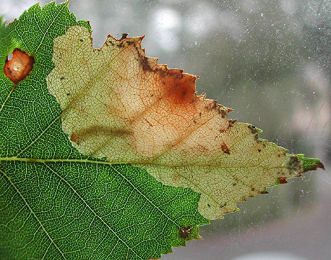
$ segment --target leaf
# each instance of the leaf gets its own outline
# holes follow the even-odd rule
[[[110,37],[100,50],[93,49],[90,36],[91,30],[88,23],[76,20],[67,7],[67,3],[56,5],[52,3],[41,8],[36,4],[8,26],[0,25],[0,130],[0,256],[5,259],[141,259],[157,258],[191,239],[199,238],[198,226],[209,223],[207,219],[222,217],[225,213],[236,210],[237,201],[264,191],[265,187],[280,182],[281,178],[293,177],[304,171],[324,166],[316,159],[307,159],[300,155],[288,155],[285,149],[258,138],[259,129],[228,119],[229,109],[194,93],[196,76],[185,74],[180,70],[168,70],[166,65],[157,65],[157,59],[147,58],[140,46],[142,38],[126,38],[119,40]],[[25,70],[31,64],[26,75],[13,78],[8,71],[14,69]],[[8,56],[15,51],[14,62],[10,63]],[[28,64],[22,61],[21,56],[28,58]]]
[[[177,187],[189,187],[200,194],[199,211],[206,219],[222,218],[224,214],[237,211],[237,202],[264,192],[267,187],[279,183],[279,179],[292,178],[304,171],[302,157],[289,154],[287,150],[267,141],[258,138],[260,130],[248,124],[237,122],[228,118],[229,108],[219,105],[214,101],[195,94],[195,81],[197,77],[183,72],[177,69],[168,69],[166,65],[159,65],[157,58],[146,58],[145,53],[141,46],[142,37],[117,40],[110,36],[100,50],[93,48],[90,32],[85,28],[76,26],[69,29],[65,35],[55,39],[53,60],[56,66],[47,78],[48,88],[51,94],[55,96],[62,109],[62,128],[70,138],[73,144],[81,153],[92,157],[105,158],[112,164],[128,163],[145,169],[164,184]],[[317,169],[315,162],[310,169]]]

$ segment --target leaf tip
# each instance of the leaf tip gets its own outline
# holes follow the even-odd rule
[[[324,170],[325,170],[324,164],[318,159],[316,158],[307,158],[302,154],[298,154],[297,157],[298,158],[303,162],[303,172],[305,172],[313,170],[318,170],[316,169],[320,168]]]

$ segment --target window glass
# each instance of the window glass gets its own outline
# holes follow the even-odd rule
[[[226,0],[222,1],[210,0],[164,0],[160,1],[132,0],[80,0],[70,2],[70,8],[79,19],[91,21],[95,48],[101,46],[109,33],[119,39],[124,32],[132,36],[146,35],[143,44],[148,56],[155,56],[170,67],[182,68],[186,72],[202,76],[197,82],[197,93],[206,92],[208,98],[215,99],[221,104],[235,109],[230,116],[244,122],[248,122],[264,130],[262,137],[287,148],[294,153],[304,153],[309,157],[318,157],[325,163],[326,171],[305,174],[302,179],[291,180],[290,184],[277,187],[269,190],[270,195],[262,195],[239,204],[241,211],[234,214],[226,215],[223,220],[212,221],[211,225],[201,227],[202,240],[189,242],[185,248],[174,248],[174,254],[165,255],[162,259],[221,259],[244,260],[273,259],[303,260],[330,259],[331,251],[331,177],[330,172],[331,140],[331,0],[281,0],[277,1],[263,0]],[[36,2],[29,0],[8,0],[0,2],[0,9],[8,23]],[[43,5],[50,1],[39,1]]]

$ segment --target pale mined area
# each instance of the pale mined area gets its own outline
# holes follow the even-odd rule
[[[57,38],[54,43],[54,51],[53,60],[56,66],[47,79],[48,89],[64,110],[61,114],[63,129],[75,147],[83,154],[99,158],[106,157],[110,163],[129,163],[144,168],[164,184],[173,186],[188,187],[201,194],[199,205],[199,212],[208,219],[222,218],[225,213],[236,211],[236,202],[263,192],[266,186],[274,185],[279,177],[294,177],[303,170],[302,163],[297,157],[286,154],[287,150],[258,138],[259,130],[245,123],[239,123],[228,118],[228,114],[231,110],[201,96],[195,95],[195,81],[197,77],[175,69],[169,70],[166,65],[159,65],[157,58],[146,58],[141,43],[142,38],[125,38],[117,40],[110,36],[101,49],[94,49],[88,29],[76,26],[70,28],[65,35]]]

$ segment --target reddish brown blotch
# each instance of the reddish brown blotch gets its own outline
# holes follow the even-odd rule
[[[280,185],[281,184],[285,184],[288,183],[286,179],[284,177],[280,177],[279,180]]]
[[[4,70],[5,75],[16,85],[16,84],[24,79],[28,76],[31,71],[33,67],[34,61],[33,57],[28,55],[27,53],[19,49],[15,49],[12,54],[12,58],[9,60],[8,55],[6,59]]]
[[[77,143],[79,143],[80,140],[78,135],[74,133],[73,132],[70,138],[71,141]]]
[[[164,94],[163,93],[164,98],[168,99],[172,103],[178,105],[186,105],[194,103],[198,100],[195,91],[195,80],[199,77],[192,75],[188,74],[184,74],[182,70],[178,69],[172,69],[168,70],[164,77],[162,78],[162,82]]]

